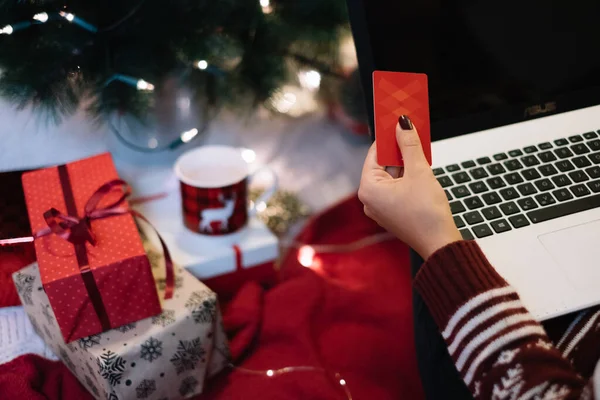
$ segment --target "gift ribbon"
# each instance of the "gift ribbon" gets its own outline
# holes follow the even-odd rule
[[[232,246],[234,251],[235,257],[236,267],[236,271],[240,271],[243,269],[242,254],[241,248],[236,244],[235,244]]]
[[[92,221],[120,215],[130,214],[148,223],[157,234],[164,254],[166,271],[165,299],[172,299],[174,288],[174,268],[171,256],[166,244],[156,229],[143,215],[136,211],[128,208],[126,201],[131,194],[131,189],[125,181],[117,179],[107,182],[94,192],[85,205],[82,217],[77,216],[77,210],[67,168],[64,164],[58,167],[59,179],[66,207],[66,214],[52,208],[44,213],[44,217],[47,227],[37,232],[30,238],[19,238],[19,242],[30,241],[52,234],[56,235],[73,244],[80,272],[90,299],[104,331],[112,328],[98,288],[90,267],[86,247],[86,242],[93,246],[97,244],[96,237],[91,226]],[[112,203],[103,207],[99,206],[100,202],[115,189],[122,189],[122,195]],[[0,245],[9,243],[0,240]],[[6,240],[14,242],[14,238]]]

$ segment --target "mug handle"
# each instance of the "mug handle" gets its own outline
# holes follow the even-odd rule
[[[273,169],[267,166],[262,166],[255,171],[251,174],[248,181],[248,185],[250,185],[255,176],[260,172],[265,170],[269,172],[271,176],[272,183],[257,200],[253,202],[252,206],[248,207],[248,214],[250,218],[255,216],[259,212],[264,211],[264,206],[259,206],[262,204],[266,205],[269,199],[274,195],[278,188],[278,178]]]

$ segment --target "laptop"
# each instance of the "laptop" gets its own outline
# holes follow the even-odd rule
[[[426,73],[428,77],[432,134],[433,170],[449,199],[455,222],[465,239],[476,240],[498,272],[515,288],[534,317],[541,321],[585,308],[600,303],[600,50],[596,19],[600,12],[600,2],[505,1],[501,2],[469,1],[419,1],[347,0],[352,30],[357,50],[360,74],[372,132],[373,122],[372,71],[379,70]]]

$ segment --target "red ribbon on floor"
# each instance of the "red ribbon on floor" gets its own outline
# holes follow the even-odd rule
[[[59,178],[67,210],[67,213],[62,213],[54,207],[44,213],[44,218],[48,227],[37,232],[33,235],[34,239],[49,235],[54,234],[73,244],[80,271],[90,299],[104,331],[112,328],[98,288],[90,268],[85,243],[90,243],[93,247],[98,243],[91,226],[91,221],[121,215],[130,214],[147,222],[156,232],[159,238],[165,258],[166,274],[165,299],[172,299],[174,288],[174,267],[170,253],[161,236],[145,217],[136,211],[128,208],[126,201],[131,194],[131,189],[125,181],[117,179],[107,182],[94,192],[84,207],[84,212],[82,217],[77,216],[77,211],[67,168],[63,165],[58,167]],[[99,207],[100,201],[115,190],[121,190],[122,194],[117,200],[103,207]]]

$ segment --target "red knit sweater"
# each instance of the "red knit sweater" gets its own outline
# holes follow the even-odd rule
[[[557,343],[552,343],[541,325],[533,319],[521,302],[517,294],[492,267],[477,244],[472,241],[461,241],[449,245],[439,250],[427,260],[415,280],[415,286],[428,306],[446,342],[449,351],[462,378],[477,399],[511,400],[522,399],[556,400],[571,399],[600,399],[600,306],[581,312]]]

